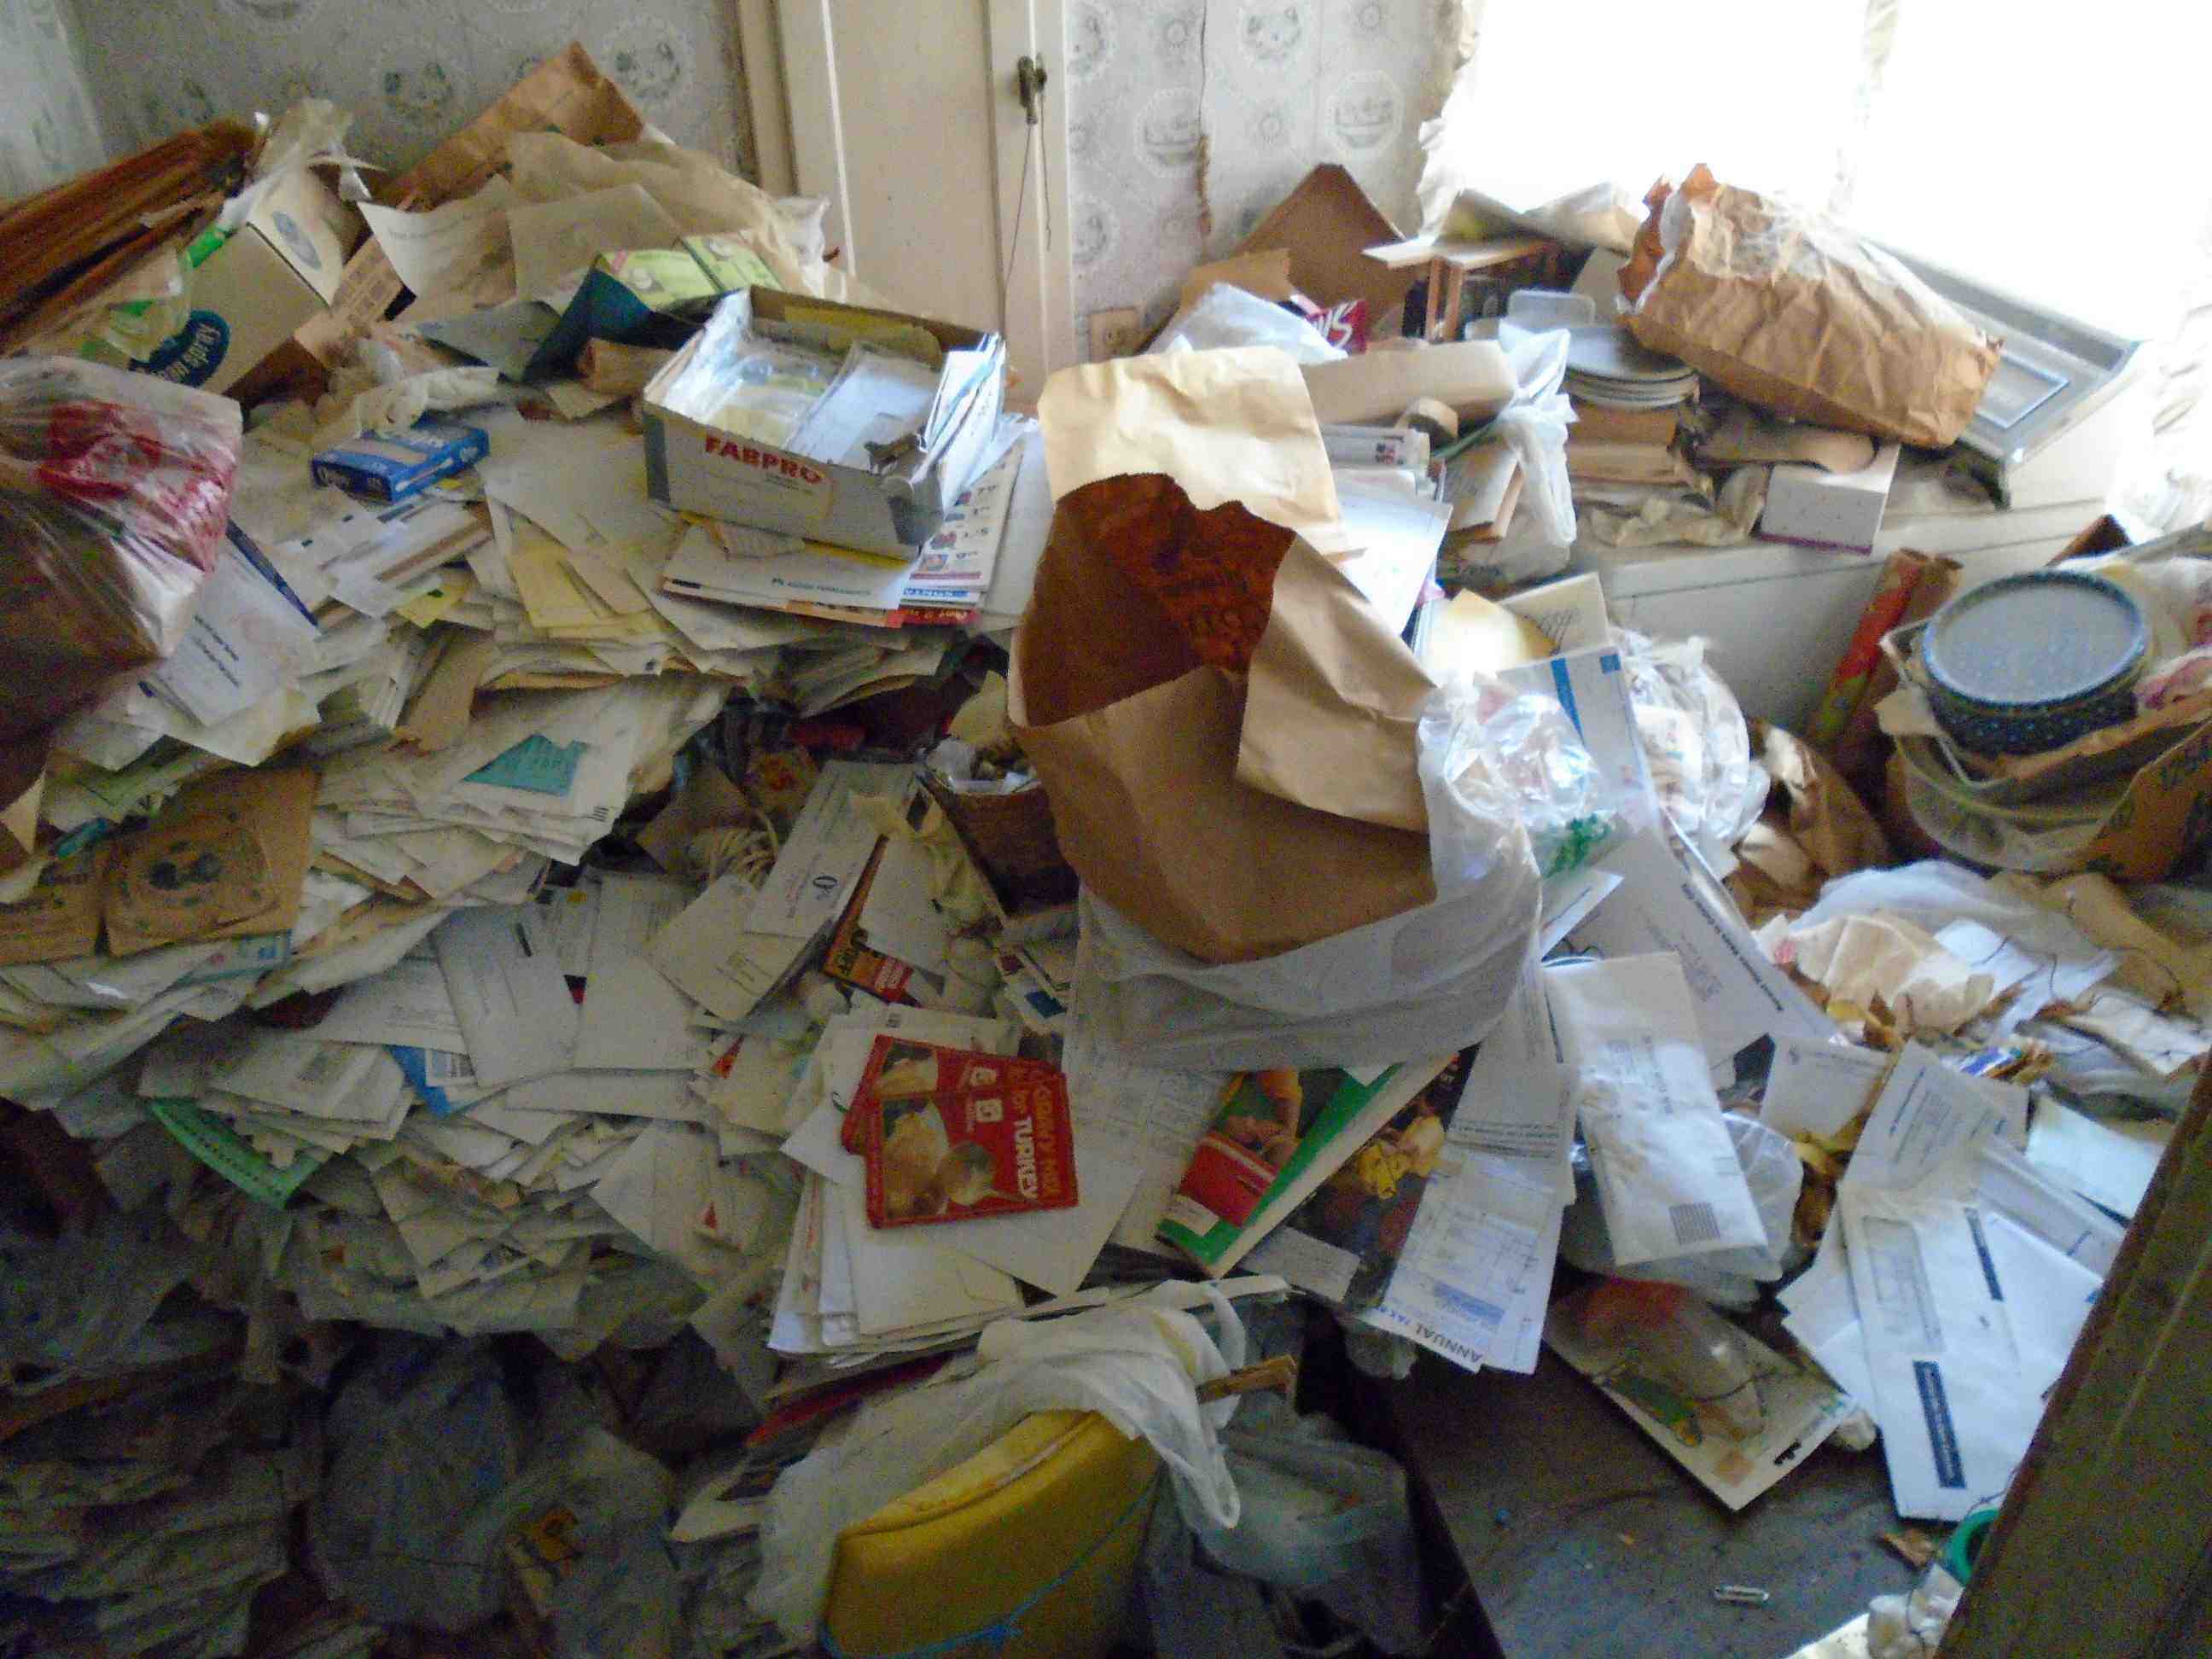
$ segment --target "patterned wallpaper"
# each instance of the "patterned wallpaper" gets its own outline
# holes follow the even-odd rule
[[[134,147],[222,113],[276,112],[304,94],[326,97],[356,113],[349,145],[365,160],[403,168],[470,119],[527,70],[571,39],[579,40],[654,124],[678,141],[750,172],[751,149],[732,8],[715,0],[626,0],[619,5],[580,0],[0,0],[0,5],[74,7],[84,38],[106,42],[92,68],[95,96],[116,145]]]
[[[1134,306],[1151,325],[1164,318],[1190,265],[1226,252],[1318,161],[1341,161],[1402,230],[1419,228],[1413,190],[1419,173],[1419,124],[1437,108],[1437,65],[1458,37],[1461,0],[1067,0],[1066,37],[1075,310],[1083,342],[1090,312]],[[1211,205],[1211,235],[1201,233],[1204,210]]]
[[[30,194],[105,161],[106,144],[94,111],[76,40],[76,25],[61,0],[0,0],[0,203]]]

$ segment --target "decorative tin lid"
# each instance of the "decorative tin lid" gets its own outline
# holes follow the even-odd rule
[[[1946,605],[1929,626],[1922,653],[1926,667],[1939,689],[1961,699],[1996,710],[2040,708],[2070,702],[2110,688],[2138,670],[2148,647],[2148,626],[2135,600],[2113,583],[2087,574],[2054,569],[2008,576],[1959,596]]]

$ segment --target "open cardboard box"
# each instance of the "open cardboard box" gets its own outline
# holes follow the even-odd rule
[[[654,499],[673,507],[860,550],[911,556],[937,528],[986,455],[1002,408],[1005,383],[1004,343],[998,337],[927,319],[756,288],[732,295],[717,307],[713,321],[653,379],[642,396],[648,491]],[[875,321],[919,327],[935,337],[949,354],[945,374],[952,374],[951,353],[986,351],[994,359],[930,446],[883,471],[824,463],[705,424],[669,406],[671,394],[718,327],[830,323]]]

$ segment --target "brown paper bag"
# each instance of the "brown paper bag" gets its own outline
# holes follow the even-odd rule
[[[1664,256],[1627,317],[1629,330],[1647,347],[1677,356],[1736,395],[1770,410],[1819,424],[1938,449],[1955,441],[1972,417],[1999,360],[1999,344],[1891,257],[1833,222],[1799,212],[1749,191],[1723,186],[1701,166],[1652,210]]]
[[[468,125],[448,138],[422,161],[380,189],[380,198],[388,204],[424,209],[472,194],[503,167],[508,139],[521,133],[555,132],[590,146],[639,139],[645,129],[643,118],[617,84],[600,70],[580,45],[573,41],[526,74]]]
[[[1276,574],[1298,549],[1292,586],[1329,592],[1328,582],[1297,567],[1309,558],[1334,576],[1317,552],[1232,502],[1202,512],[1166,477],[1104,477],[1062,495],[1013,656],[1009,714],[1050,795],[1060,847],[1087,886],[1167,944],[1211,963],[1249,961],[1280,953],[1433,902],[1427,835],[1316,809],[1239,781],[1240,735],[1247,725],[1244,679],[1235,665],[1251,662],[1274,617],[1264,603],[1258,629],[1249,604],[1207,604],[1196,573],[1243,596],[1273,596]],[[1285,654],[1320,662],[1333,654],[1308,629],[1292,627]],[[1366,767],[1338,763],[1339,777],[1318,781],[1360,795],[1376,787]],[[1383,707],[1401,686],[1395,668],[1365,688],[1348,675],[1352,702],[1374,693]],[[1184,584],[1150,582],[1141,586],[1130,572],[1183,574]]]

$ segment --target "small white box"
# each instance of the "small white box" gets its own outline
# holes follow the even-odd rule
[[[669,507],[862,551],[913,556],[937,528],[985,459],[1001,412],[1005,384],[1004,342],[998,337],[929,319],[756,288],[724,298],[707,327],[657,374],[642,395],[648,492]],[[772,335],[841,326],[865,340],[872,329],[918,327],[935,337],[947,354],[939,394],[942,412],[925,447],[881,471],[824,463],[707,425],[669,405],[669,395],[718,328],[759,329]],[[956,380],[956,363],[971,371],[965,380]]]
[[[1805,463],[1778,464],[1772,468],[1759,533],[1763,538],[1829,550],[1869,554],[1873,550],[1900,455],[1900,446],[1893,442],[1881,446],[1867,468],[1839,474]]]

